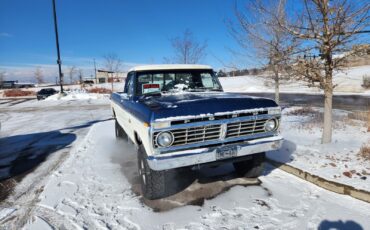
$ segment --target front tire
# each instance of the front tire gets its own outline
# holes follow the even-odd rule
[[[262,174],[264,169],[265,153],[263,152],[255,154],[251,160],[247,160],[233,163],[235,170],[240,176],[243,176],[249,178],[256,178]]]
[[[162,198],[166,196],[166,178],[169,171],[157,171],[153,170],[150,168],[146,159],[146,153],[144,148],[141,144],[138,149],[138,169],[140,178],[141,186],[142,193],[144,197],[150,200]]]
[[[123,129],[118,122],[116,118],[115,121],[115,135],[117,139],[123,139],[127,138],[127,135]]]

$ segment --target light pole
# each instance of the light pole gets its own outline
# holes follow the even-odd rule
[[[54,23],[55,31],[56,40],[57,56],[57,62],[59,70],[59,76],[60,90],[62,94],[63,92],[63,75],[61,67],[60,51],[59,44],[58,30],[57,25],[57,20],[56,11],[55,0],[52,0],[53,6]]]
[[[96,66],[95,58],[93,59],[94,61],[94,67],[95,75],[95,79],[96,83],[95,81],[96,85],[98,83],[97,79],[97,75]]]

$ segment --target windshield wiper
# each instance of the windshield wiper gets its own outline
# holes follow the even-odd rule
[[[223,91],[220,89],[210,88],[202,87],[198,87],[190,90],[189,91],[197,92],[212,91]]]
[[[192,88],[194,89],[189,89],[186,91],[193,92],[203,92],[207,90],[203,88]]]
[[[151,92],[147,93],[141,95],[145,97],[148,96],[161,96],[162,95],[161,92]]]

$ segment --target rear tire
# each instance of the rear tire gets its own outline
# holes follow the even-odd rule
[[[258,153],[253,156],[253,159],[233,163],[235,170],[240,176],[243,176],[249,178],[256,178],[262,174],[264,169],[265,154],[263,151],[262,153]]]
[[[120,125],[116,119],[115,120],[115,134],[117,139],[125,139],[127,138],[127,134],[126,133]]]
[[[166,180],[168,180],[168,176],[171,170],[155,171],[150,168],[146,159],[146,153],[144,148],[141,144],[138,149],[138,169],[140,178],[142,193],[144,197],[150,200],[162,198],[166,196],[166,188],[167,184]]]

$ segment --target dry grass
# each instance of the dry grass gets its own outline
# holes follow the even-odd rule
[[[348,114],[347,119],[349,121],[350,125],[356,124],[357,126],[361,126],[365,127],[366,130],[367,128],[367,132],[370,132],[370,112],[368,111],[355,111]]]
[[[94,88],[93,88],[86,90],[90,93],[106,94],[110,94],[113,92],[109,89],[108,89],[100,87],[96,87]]]
[[[292,110],[288,112],[287,111],[287,115],[302,116],[308,116],[310,115],[319,113],[319,112],[314,110],[314,109],[311,108],[313,107],[302,107],[300,108],[299,108]]]
[[[361,148],[359,154],[359,156],[366,160],[369,160],[370,162],[370,144],[364,144]]]
[[[350,119],[363,121],[367,121],[368,119],[369,112],[365,111],[353,111],[348,114],[348,118]]]
[[[317,128],[321,130],[322,128],[324,117],[323,111],[318,110],[308,106],[309,107],[303,107],[292,110],[287,112],[286,115],[302,117],[301,122],[297,123],[296,126],[297,128],[312,132]],[[333,113],[333,120],[332,124],[333,130],[345,130],[349,127],[354,127],[358,128],[365,127],[366,130],[368,127],[366,122],[368,118],[368,112],[358,111],[351,111],[353,112],[339,113]]]
[[[296,127],[299,129],[308,131],[310,133],[314,133],[317,128],[321,128],[323,121],[323,113],[318,110],[312,109],[314,108],[307,106],[309,107],[302,107],[291,110],[286,113],[286,115],[291,116],[297,116],[302,117],[301,122],[296,123]]]
[[[362,123],[359,121],[355,119],[352,119],[348,117],[346,117],[344,118],[340,121],[335,121],[335,123],[342,123],[342,125],[343,127],[341,128],[345,128],[347,126],[360,126],[360,128]]]
[[[366,88],[366,89],[370,88],[370,75],[363,75],[363,80],[362,87]]]
[[[7,97],[14,97],[29,96],[33,96],[37,94],[33,91],[29,91],[17,89],[11,89],[9,90],[4,91],[4,96]]]

